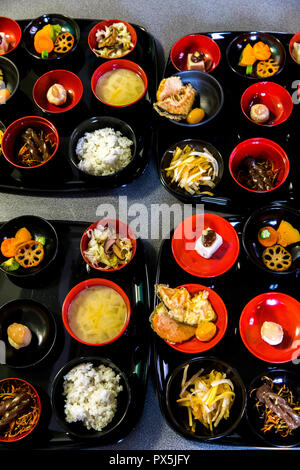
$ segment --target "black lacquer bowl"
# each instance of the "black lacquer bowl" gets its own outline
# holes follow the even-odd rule
[[[166,402],[171,425],[175,431],[187,438],[200,441],[217,439],[225,436],[233,431],[239,423],[244,413],[246,402],[246,391],[242,380],[236,370],[226,363],[214,357],[196,357],[179,365],[171,374],[166,385]],[[195,432],[191,431],[188,426],[188,415],[186,407],[179,406],[176,401],[179,397],[181,388],[181,384],[184,368],[189,363],[187,378],[188,381],[198,371],[203,369],[203,376],[209,373],[214,369],[221,372],[225,372],[227,378],[231,380],[234,386],[235,399],[230,410],[229,418],[221,420],[217,428],[212,432],[200,423],[197,423]]]

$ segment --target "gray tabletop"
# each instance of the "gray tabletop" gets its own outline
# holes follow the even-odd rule
[[[105,19],[118,18],[143,26],[155,37],[160,51],[167,55],[172,44],[179,38],[192,32],[255,30],[297,32],[300,28],[299,1],[295,0],[246,0],[188,0],[184,2],[180,0],[79,0],[54,0],[50,2],[45,0],[0,0],[0,15],[19,19],[34,18],[45,13],[60,13],[77,18]],[[92,221],[97,220],[103,204],[111,204],[118,206],[120,196],[127,196],[129,205],[142,201],[149,210],[153,205],[164,203],[171,205],[179,202],[161,186],[156,173],[154,162],[150,162],[143,175],[127,187],[99,193],[80,194],[64,197],[44,197],[24,196],[0,193],[0,220],[4,221],[23,214],[34,214],[48,219]],[[137,426],[123,442],[112,446],[106,446],[105,450],[185,450],[200,449],[204,450],[222,449],[221,445],[191,442],[175,434],[168,426],[162,417],[151,381],[150,380],[143,415]],[[157,253],[160,243],[160,238],[148,241],[147,245]]]

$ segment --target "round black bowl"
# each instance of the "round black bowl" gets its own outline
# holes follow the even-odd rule
[[[69,157],[71,162],[80,174],[83,179],[99,184],[99,188],[102,185],[113,184],[125,173],[129,173],[135,164],[137,153],[137,143],[135,134],[132,128],[125,122],[117,118],[106,116],[96,116],[88,119],[79,124],[74,130],[69,141]],[[76,147],[79,139],[87,132],[92,132],[104,128],[112,128],[116,131],[120,131],[122,135],[130,139],[133,143],[131,150],[132,158],[128,165],[117,172],[110,175],[100,176],[88,174],[80,169],[78,165],[79,163],[79,159],[76,153]]]
[[[51,403],[56,418],[61,427],[73,438],[81,440],[101,438],[116,430],[120,425],[126,416],[131,400],[131,389],[126,375],[109,359],[98,357],[79,357],[72,360],[63,366],[57,374],[54,379],[51,390]],[[81,421],[70,423],[68,423],[65,418],[65,410],[64,412],[65,399],[63,395],[63,390],[64,376],[77,365],[91,362],[94,366],[98,366],[102,364],[113,369],[118,374],[120,374],[121,378],[120,384],[123,386],[123,390],[119,394],[117,398],[117,411],[112,421],[101,431],[97,431],[92,429],[88,430]]]
[[[284,437],[280,436],[280,434],[273,431],[263,432],[262,429],[264,422],[263,416],[261,416],[256,407],[257,400],[255,394],[252,390],[257,388],[263,384],[262,377],[267,376],[277,385],[286,385],[293,393],[295,402],[300,402],[300,380],[298,374],[289,370],[279,369],[272,370],[268,370],[253,379],[247,390],[247,395],[246,418],[253,433],[266,443],[273,446],[280,447],[292,447],[300,444],[300,427],[294,430],[290,436]]]
[[[6,346],[6,366],[14,368],[25,368],[35,366],[45,359],[52,350],[55,343],[57,331],[55,319],[48,309],[39,303],[31,299],[20,299],[9,302],[0,308],[0,339],[4,341]],[[8,340],[7,331],[8,326],[15,322],[22,324],[28,327],[32,334],[32,339],[29,345],[18,350],[11,346]]]
[[[173,75],[180,77],[183,84],[191,84],[193,88],[197,91],[194,103],[193,108],[201,108],[206,112],[203,120],[195,124],[190,124],[183,120],[179,121],[168,119],[171,122],[177,125],[185,127],[197,127],[206,124],[216,117],[223,105],[224,101],[224,95],[223,90],[219,82],[211,75],[207,73],[199,71],[183,71]]]
[[[262,260],[262,254],[265,248],[258,242],[258,230],[264,226],[271,226],[277,229],[281,221],[284,220],[291,223],[296,229],[300,230],[300,211],[296,209],[280,204],[272,204],[260,208],[252,213],[243,226],[242,239],[243,247],[248,257],[255,266],[271,274],[286,275],[294,272],[300,269],[300,243],[286,247],[287,251],[292,252],[293,260],[291,267],[285,271],[273,271],[266,267]]]
[[[7,271],[0,266],[1,271],[9,275],[19,278],[26,278],[37,275],[44,271],[56,257],[58,249],[58,239],[57,234],[53,226],[46,220],[40,217],[32,215],[25,215],[13,219],[3,224],[0,228],[0,245],[4,238],[13,238],[18,230],[23,227],[27,228],[31,234],[33,239],[41,237],[45,237],[46,241],[44,248],[45,253],[43,259],[40,264],[34,267],[26,268],[20,267],[14,271]],[[8,259],[0,253],[0,265]]]
[[[8,104],[18,89],[19,87],[19,72],[16,66],[11,60],[7,58],[2,56],[2,58],[0,55],[0,69],[2,70],[4,79],[5,87],[9,90],[10,94],[9,98],[8,98],[4,104]]]
[[[210,143],[197,139],[186,139],[172,144],[165,152],[160,163],[160,180],[164,187],[172,194],[179,199],[185,202],[190,203],[196,202],[204,196],[196,194],[192,195],[177,185],[177,183],[173,182],[167,177],[165,169],[169,167],[177,146],[183,149],[187,145],[188,145],[197,150],[201,151],[205,148],[209,151],[218,162],[219,170],[218,175],[215,181],[216,186],[212,189],[207,186],[203,186],[202,191],[214,192],[217,186],[221,180],[223,175],[224,167],[223,159],[219,151]]]
[[[226,53],[227,60],[230,67],[234,72],[243,77],[258,80],[270,80],[281,72],[284,66],[286,57],[285,49],[281,42],[276,37],[271,34],[260,32],[248,32],[240,35],[233,39],[227,48]],[[238,65],[242,51],[247,44],[254,45],[257,41],[262,41],[270,47],[272,53],[271,57],[279,64],[279,69],[275,74],[267,78],[257,76],[255,72],[255,63],[254,65],[252,74],[246,75],[246,67],[242,67]]]
[[[238,425],[244,413],[246,402],[246,392],[245,387],[237,371],[229,365],[219,359],[212,357],[198,357],[187,361],[180,365],[171,373],[166,386],[166,401],[170,424],[175,431],[184,437],[193,440],[212,440],[220,438],[231,433]],[[235,399],[230,411],[229,419],[222,419],[214,433],[212,433],[204,426],[197,422],[195,434],[187,428],[188,418],[187,409],[178,405],[176,401],[180,393],[183,371],[186,364],[189,364],[187,379],[191,378],[194,374],[203,368],[203,376],[214,369],[226,373],[226,376],[233,382],[235,395]]]
[[[46,61],[51,60],[59,60],[64,58],[70,55],[76,48],[79,42],[80,36],[80,29],[77,23],[73,19],[60,14],[56,14],[45,14],[31,21],[25,28],[23,34],[23,43],[26,50],[32,57],[45,61],[45,59],[42,59],[41,55],[37,53],[34,47],[34,37],[37,31],[48,24],[54,25],[59,24],[62,28],[62,33],[67,32],[71,33],[74,37],[74,44],[71,50],[63,54],[59,54],[52,51],[49,55]]]

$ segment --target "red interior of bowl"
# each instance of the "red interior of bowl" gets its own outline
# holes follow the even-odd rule
[[[116,60],[107,61],[105,62],[97,68],[92,76],[91,83],[91,87],[94,94],[96,98],[105,104],[114,107],[125,107],[133,104],[140,100],[145,94],[148,86],[148,81],[147,76],[143,69],[137,64],[131,61],[124,59],[114,59]],[[123,68],[130,70],[140,76],[143,81],[144,85],[144,90],[140,97],[135,101],[124,106],[112,105],[103,101],[97,96],[96,91],[96,86],[98,81],[101,76],[110,71],[118,69],[122,69]]]
[[[1,55],[6,55],[14,50],[19,44],[22,36],[22,32],[20,27],[18,23],[14,20],[10,18],[6,17],[0,16],[0,32],[4,32],[8,41],[10,42],[10,46],[8,50],[5,54],[1,53],[0,54]]]
[[[209,299],[217,315],[217,319],[215,323],[217,327],[217,333],[210,341],[204,342],[199,341],[195,336],[190,340],[180,344],[173,344],[166,341],[172,348],[185,353],[200,353],[208,350],[215,346],[223,337],[226,331],[228,322],[228,316],[226,307],[223,301],[219,295],[213,290],[205,286],[198,284],[187,284],[179,287],[184,287],[188,290],[191,295],[195,295],[197,293],[201,290],[206,290],[210,293],[208,299]]]
[[[131,49],[123,54],[120,58],[125,56],[129,54],[135,47],[137,43],[137,35],[135,29],[128,23],[122,20],[114,19],[110,19],[112,20],[106,20],[102,21],[94,26],[89,33],[88,39],[88,43],[91,50],[92,52],[94,48],[95,48],[97,43],[96,38],[96,32],[99,30],[103,30],[106,26],[108,27],[115,23],[123,23],[126,27],[131,37],[131,41],[133,45]],[[111,59],[109,58],[104,58],[107,59]]]
[[[290,94],[284,87],[273,82],[258,82],[247,88],[243,94],[241,100],[241,109],[247,118],[256,124],[267,126],[279,125],[288,119],[292,112],[293,108],[293,102]],[[252,120],[249,115],[251,103],[253,103],[253,100],[258,103],[263,104],[268,107],[270,114],[270,120],[265,123],[259,123]]]
[[[63,304],[62,309],[62,317],[64,325],[69,334],[75,339],[81,343],[86,344],[92,346],[98,346],[107,344],[111,343],[119,338],[123,334],[127,327],[130,319],[131,313],[131,308],[129,300],[126,294],[120,286],[111,281],[107,279],[93,278],[94,279],[89,279],[82,282],[73,287],[66,297]],[[114,338],[104,343],[99,344],[91,343],[87,343],[80,339],[74,334],[69,325],[68,316],[69,308],[74,298],[83,290],[94,286],[104,286],[109,287],[115,290],[123,299],[126,305],[127,311],[127,318],[124,326],[120,333]]]
[[[204,35],[196,34],[192,34],[184,37],[178,40],[174,45],[171,50],[170,57],[172,62],[174,66],[177,70],[182,71],[187,70],[187,58],[188,54],[193,53],[197,51],[201,51],[205,54],[206,58],[212,60],[212,65],[208,71],[209,73],[216,68],[219,63],[221,57],[221,53],[219,47],[216,42],[209,37]]]
[[[300,303],[295,299],[285,294],[274,292],[268,292],[260,295],[251,300],[245,307],[241,315],[239,324],[240,334],[243,342],[249,351],[261,360],[273,363],[282,363],[290,361],[297,358],[300,354]],[[261,330],[262,324],[266,321],[272,321],[282,326],[284,332],[283,341],[278,345],[274,346],[270,345],[261,338]]]
[[[241,187],[249,191],[257,193],[262,193],[271,191],[281,186],[288,176],[289,170],[289,159],[283,148],[273,141],[263,138],[252,138],[241,142],[235,147],[230,156],[229,161],[229,168],[231,175],[236,183]],[[264,159],[271,160],[274,165],[274,169],[280,169],[277,180],[277,184],[271,189],[267,191],[256,191],[243,186],[237,179],[237,174],[241,164],[245,157],[250,156],[256,159]]]
[[[137,244],[136,238],[134,233],[132,229],[125,223],[119,220],[115,219],[104,219],[95,222],[88,227],[83,234],[80,245],[81,254],[85,262],[91,267],[98,270],[107,272],[116,271],[126,266],[133,258],[136,252]],[[86,257],[84,253],[87,249],[89,240],[88,232],[95,229],[99,225],[107,225],[113,228],[117,234],[118,234],[122,237],[130,239],[132,244],[132,257],[128,263],[120,265],[116,268],[112,268],[106,269],[104,265],[97,267],[93,266],[90,262]]]
[[[59,142],[59,136],[57,131],[54,125],[49,121],[41,117],[37,116],[28,116],[19,119],[10,124],[5,131],[3,135],[2,142],[2,151],[5,158],[14,166],[25,170],[29,170],[35,168],[41,167],[52,159],[56,152],[58,148]],[[15,145],[16,141],[20,134],[29,127],[36,129],[41,129],[50,136],[55,144],[54,150],[50,156],[46,161],[39,164],[31,167],[27,167],[19,165],[15,162]]]
[[[300,32],[299,30],[291,39],[289,45],[289,50],[291,58],[299,65],[295,58],[293,54],[293,46],[295,42],[300,42]]]
[[[43,110],[50,113],[61,113],[70,110],[79,103],[83,93],[83,86],[79,77],[73,73],[67,70],[51,70],[40,77],[36,82],[33,89],[33,97],[36,104]],[[67,100],[65,104],[61,106],[56,106],[48,102],[47,97],[47,91],[53,84],[60,84],[67,90]]]

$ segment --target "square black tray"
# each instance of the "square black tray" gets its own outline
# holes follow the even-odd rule
[[[132,127],[136,135],[138,159],[132,171],[126,172],[114,182],[113,186],[121,186],[126,185],[142,174],[149,160],[152,144],[152,103],[156,92],[158,69],[156,47],[154,39],[144,28],[137,25],[133,25],[137,33],[137,44],[135,49],[125,58],[139,64],[144,70],[148,79],[148,89],[143,99],[135,105],[116,109],[102,104],[93,94],[90,83],[93,72],[105,61],[96,57],[89,48],[88,41],[88,33],[100,20],[77,19],[80,30],[80,40],[78,46],[72,54],[64,59],[49,62],[36,59],[30,56],[21,44],[10,54],[10,58],[19,69],[20,79],[19,89],[12,98],[13,102],[1,107],[0,112],[0,119],[6,127],[18,118],[29,115],[35,115],[44,117],[52,122],[58,130],[60,141],[58,152],[45,168],[39,170],[39,176],[29,176],[12,167],[1,155],[0,162],[0,191],[13,192],[20,194],[29,193],[50,194],[77,192],[81,194],[91,191],[102,192],[98,182],[84,179],[68,158],[68,150],[69,138],[76,126],[86,119],[95,116],[113,116],[125,121]],[[50,69],[65,69],[70,70],[78,75],[82,82],[84,91],[82,99],[76,107],[66,113],[57,114],[44,113],[35,103],[32,96],[32,89],[37,79]],[[20,20],[19,24],[23,30],[30,20]]]
[[[141,239],[137,239],[137,252],[129,265],[116,272],[105,273],[89,268],[85,263],[80,253],[80,240],[84,230],[91,224],[82,222],[53,221],[53,225],[58,234],[59,248],[57,257],[53,265],[36,279],[23,281],[0,273],[0,304],[3,305],[12,300],[26,298],[33,299],[46,307],[54,316],[57,326],[57,338],[53,349],[48,357],[38,365],[29,368],[17,369],[0,364],[0,379],[8,377],[18,377],[29,381],[38,390],[42,403],[42,413],[39,423],[30,436],[18,442],[0,445],[1,449],[11,450],[16,448],[37,449],[60,449],[99,446],[117,442],[123,439],[134,428],[141,416],[144,404],[147,382],[150,353],[148,333],[149,299],[149,288],[147,264]],[[108,357],[127,375],[132,391],[132,401],[123,423],[107,436],[92,442],[73,440],[56,422],[50,402],[51,384],[56,374],[65,363],[76,357],[87,357],[90,356]],[[100,347],[90,347],[77,342],[66,332],[62,320],[61,308],[65,297],[72,287],[84,280],[97,277],[109,279],[122,287],[129,299],[131,306],[131,317],[128,327],[120,338],[109,345]]]
[[[297,136],[300,111],[299,101],[294,106],[292,114],[286,122],[280,125],[268,128],[251,123],[241,112],[240,101],[243,92],[256,81],[238,75],[230,67],[227,61],[226,54],[227,47],[234,38],[244,32],[215,32],[203,33],[215,40],[221,50],[221,59],[219,65],[211,73],[219,82],[223,89],[224,95],[224,104],[219,114],[210,122],[197,127],[185,127],[179,126],[160,116],[155,113],[155,149],[157,169],[161,182],[163,181],[160,174],[160,163],[163,155],[170,145],[188,138],[196,138],[211,143],[221,153],[224,163],[224,171],[223,178],[214,191],[214,196],[202,195],[194,199],[194,203],[205,204],[208,210],[219,210],[236,214],[241,213],[246,209],[251,209],[268,203],[274,199],[294,206],[299,200],[299,184],[296,179],[300,168],[300,162],[298,156],[298,147]],[[252,137],[263,137],[277,142],[287,153],[290,163],[290,171],[286,182],[279,188],[267,194],[261,194],[257,195],[241,188],[234,182],[229,171],[228,164],[230,153],[239,142]],[[282,43],[286,52],[286,61],[283,70],[277,75],[269,79],[285,87],[291,94],[295,93],[294,83],[299,77],[299,66],[290,57],[288,47],[292,34],[272,32]],[[164,78],[179,72],[174,68],[169,56],[165,67]],[[191,202],[191,198],[183,194],[177,197],[182,201],[187,203]]]
[[[272,291],[282,292],[300,300],[299,285],[300,272],[290,275],[278,276],[271,273],[269,274],[251,265],[241,247],[240,253],[234,266],[223,275],[213,278],[205,278],[195,277],[187,273],[177,265],[172,253],[171,244],[172,233],[170,239],[166,239],[162,242],[157,266],[156,283],[167,284],[171,287],[192,283],[204,285],[216,291],[224,301],[228,312],[228,324],[226,332],[222,339],[215,347],[201,354],[192,354],[180,352],[172,348],[153,332],[152,336],[153,376],[160,407],[162,413],[169,426],[178,432],[171,419],[167,407],[165,393],[166,386],[169,376],[177,366],[194,357],[215,357],[225,362],[236,369],[240,375],[247,389],[253,379],[263,372],[276,369],[292,370],[300,375],[300,367],[298,361],[281,364],[271,364],[258,359],[247,350],[242,341],[239,332],[239,319],[244,306],[254,297],[262,293]],[[214,442],[227,448],[244,446],[261,449],[263,448],[276,449],[254,435],[247,422],[245,412],[243,418],[233,433],[221,438]],[[235,228],[240,239],[244,220],[243,216],[232,216],[227,218]],[[154,301],[154,309],[158,302],[157,297]],[[284,448],[288,450],[294,448]]]

